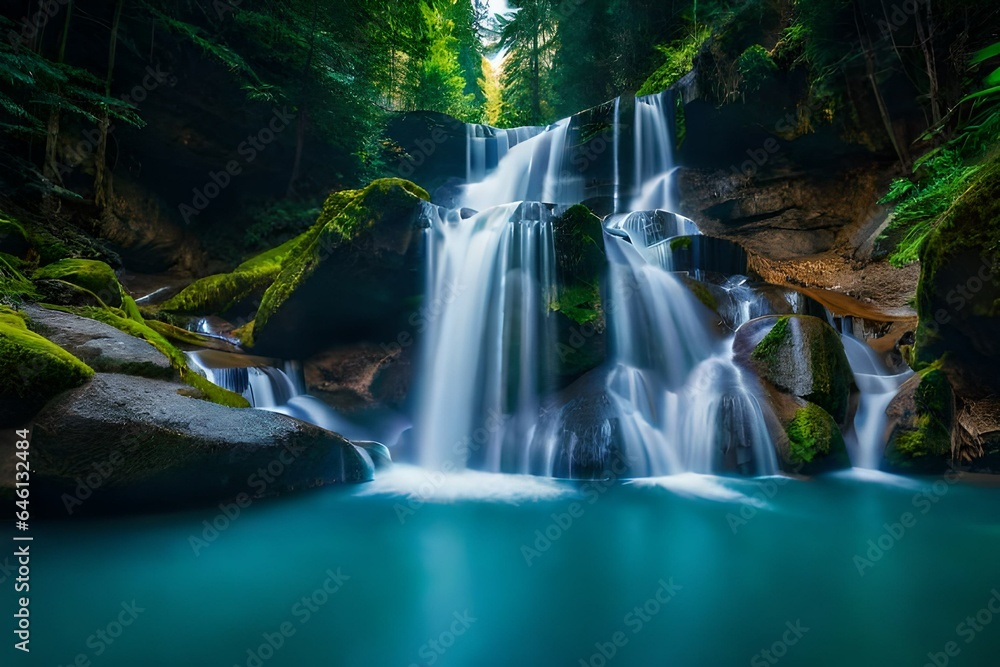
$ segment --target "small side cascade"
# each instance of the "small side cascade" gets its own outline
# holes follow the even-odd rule
[[[255,408],[287,415],[340,434],[352,440],[364,440],[373,439],[371,431],[345,418],[319,399],[307,393],[301,364],[296,361],[278,362],[264,358],[211,351],[191,351],[185,353],[190,367],[218,386],[243,396]]]
[[[894,373],[868,344],[851,334],[842,333],[841,337],[857,385],[861,395],[860,403],[851,429],[844,434],[853,465],[859,468],[878,469],[889,437],[886,411],[902,385],[914,374],[912,370]]]

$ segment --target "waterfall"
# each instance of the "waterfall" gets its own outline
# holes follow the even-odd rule
[[[610,233],[606,239],[611,264],[608,314],[613,335],[612,362],[616,365],[609,377],[608,391],[616,410],[631,471],[636,475],[663,475],[689,471],[705,473],[727,470],[763,475],[777,472],[777,461],[755,386],[733,362],[733,336],[724,337],[711,327],[701,306],[688,288],[663,265],[663,253],[650,253],[650,247],[668,247],[671,232],[687,231],[684,218],[673,218],[673,227],[654,227],[650,234],[650,216],[633,214],[609,218],[611,229],[630,229],[626,238]]]
[[[538,418],[539,395],[552,371],[553,319],[550,312],[555,286],[555,256],[551,207],[535,203],[511,203],[485,210],[464,221],[454,210],[431,216],[431,224],[427,231],[427,279],[429,287],[427,298],[436,317],[430,318],[418,384],[418,413],[416,439],[421,464],[438,469],[471,466],[489,470],[517,471],[525,467],[525,445]]]
[[[618,97],[609,105],[600,119],[578,115],[560,120],[546,127],[526,127],[502,130],[480,125],[469,125],[467,131],[467,181],[460,198],[460,205],[477,211],[517,201],[536,201],[554,204],[574,204],[596,196],[609,196],[616,212],[627,199],[629,210],[676,209],[674,178],[674,92],[667,92],[635,98],[631,120],[623,119],[622,100]],[[623,164],[626,155],[631,156],[631,166]]]
[[[414,426],[404,441],[421,465],[442,472],[465,468],[579,478],[603,476],[620,461],[619,476],[658,476],[685,472],[771,475],[779,470],[772,434],[780,425],[756,378],[735,363],[733,346],[737,329],[758,316],[797,313],[828,316],[817,302],[789,289],[752,283],[746,251],[736,243],[702,235],[694,222],[676,213],[673,92],[632,99],[627,98],[546,126],[504,130],[482,125],[467,125],[466,179],[453,210],[425,203],[423,248],[425,280],[415,385],[411,397]],[[579,324],[557,309],[566,258],[554,223],[567,206],[593,198],[600,200],[592,208],[608,212],[601,229],[608,268],[601,280],[600,344],[604,351],[568,374],[560,364],[560,338]],[[373,437],[305,392],[301,367],[257,361],[223,363],[204,352],[188,354],[191,364],[215,383],[246,396],[254,407],[282,412],[360,440]],[[843,338],[862,400],[847,438],[855,465],[876,468],[885,442],[886,408],[909,373],[892,375],[867,345],[845,332]]]
[[[716,326],[718,318],[702,306],[674,271],[701,267],[746,270],[745,253],[718,248],[714,239],[703,239],[695,223],[673,212],[673,96],[664,94],[635,99],[630,134],[623,131],[621,99],[611,106],[611,142],[590,146],[601,133],[583,129],[577,116],[511,136],[484,126],[470,126],[466,185],[460,197],[461,207],[480,211],[468,218],[459,211],[427,206],[426,298],[436,315],[425,330],[418,384],[414,440],[421,465],[446,470],[463,467],[575,477],[599,474],[615,454],[625,458],[629,476],[662,475],[686,471],[772,474],[778,469],[757,387],[733,362],[732,333],[723,334]],[[555,296],[555,244],[552,221],[555,208],[609,190],[617,206],[627,198],[634,211],[610,216],[605,222],[605,246],[610,262],[605,309],[610,341],[609,362],[575,384],[575,399],[552,403],[550,391],[557,331],[550,306]],[[625,153],[632,158],[631,170],[620,168]],[[608,168],[589,167],[610,157]],[[605,173],[611,188],[596,184]]]
[[[646,210],[660,208],[671,210],[677,209],[673,191],[673,178],[676,168],[674,157],[674,141],[672,135],[675,99],[672,90],[663,93],[635,99],[634,115],[634,183],[638,193],[630,205],[631,210]]]
[[[878,469],[889,437],[886,411],[899,389],[913,374],[909,369],[901,373],[892,373],[873,349],[863,341],[845,332],[841,336],[861,398],[852,427],[845,435],[853,466],[861,468]]]
[[[465,187],[460,200],[461,206],[479,211],[513,202],[532,201],[551,203],[575,203],[583,199],[583,177],[570,169],[568,142],[571,119],[566,118],[534,134],[526,128],[507,131],[520,139],[502,157],[491,172],[478,168],[486,163],[484,157],[481,161],[478,156],[488,146],[477,138],[469,138],[469,154],[477,157],[470,159],[469,168],[470,178],[481,177],[479,181],[471,180]]]

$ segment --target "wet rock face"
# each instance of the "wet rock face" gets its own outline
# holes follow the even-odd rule
[[[307,391],[340,412],[346,413],[384,406],[396,408],[402,404],[408,395],[412,379],[412,361],[414,349],[412,345],[404,347],[398,344],[380,345],[362,343],[328,349],[307,360],[303,366]]]
[[[863,228],[875,229],[884,217],[884,211],[874,203],[880,196],[879,187],[883,178],[876,170],[869,168],[846,168],[832,175],[805,173],[796,169],[762,171],[755,168],[746,176],[737,166],[734,170],[682,169],[678,178],[684,214],[698,222],[704,234],[736,240],[753,253],[776,261],[823,253],[832,249],[841,235],[857,233]]]
[[[972,400],[1000,393],[1000,160],[995,160],[986,166],[964,194],[956,201],[937,228],[926,240],[921,251],[921,272],[917,302],[920,324],[916,333],[917,366],[932,364],[940,358],[959,394]]]
[[[115,185],[116,198],[113,204],[113,212],[100,218],[100,232],[102,237],[115,246],[125,263],[134,271],[152,273],[174,269],[186,272],[197,272],[203,265],[206,258],[196,237],[183,227],[172,209],[154,193],[140,185],[126,179],[116,178]]]
[[[749,322],[738,331],[733,345],[736,361],[774,386],[782,392],[814,403],[828,412],[838,424],[844,424],[847,418],[854,381],[850,366],[838,334],[825,321],[809,316],[762,317]]]
[[[372,459],[341,436],[280,414],[257,410],[228,408],[187,396],[191,387],[171,382],[101,372],[85,385],[54,398],[36,419],[32,431],[32,448],[39,465],[32,478],[46,491],[38,496],[49,499],[48,513],[65,515],[69,508],[95,512],[128,509],[161,509],[233,499],[244,493],[248,497],[268,496],[321,485],[372,480]],[[66,507],[66,497],[79,499],[78,481],[94,474],[97,467],[103,469],[91,499]]]

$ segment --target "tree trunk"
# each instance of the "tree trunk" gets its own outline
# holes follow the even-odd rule
[[[95,169],[94,194],[95,204],[102,209],[107,206],[111,198],[111,186],[110,177],[107,173],[106,157],[107,137],[110,124],[110,118],[107,105],[103,105],[98,125],[100,134],[95,154]],[[105,96],[110,97],[116,51],[118,32],[124,0],[117,0],[110,36],[107,76],[105,80]]]
[[[939,90],[939,85],[933,49],[933,34],[934,28],[930,0],[927,0],[928,26],[925,33],[918,9],[915,15],[915,23],[920,46],[924,56],[926,71],[928,78],[928,94],[932,113],[933,125],[937,126],[941,121],[942,117]]]
[[[63,185],[57,158],[58,141],[60,132],[60,109],[56,107],[50,111],[47,126],[46,144],[43,171],[44,176],[57,185]],[[73,0],[68,0],[57,60],[59,64],[64,63],[69,31],[73,9]],[[60,92],[57,86],[56,95]]]
[[[296,130],[296,148],[292,171],[285,196],[291,196],[294,192],[295,185],[300,175],[302,157],[304,148],[308,115],[308,79],[314,55],[316,35],[317,31],[316,26],[318,18],[318,2],[314,0],[307,57],[302,76],[302,90]]]

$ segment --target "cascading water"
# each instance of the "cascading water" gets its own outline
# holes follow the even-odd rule
[[[311,423],[354,440],[368,440],[373,438],[371,431],[346,419],[320,400],[306,392],[301,365],[293,361],[287,361],[277,368],[272,360],[212,351],[186,352],[187,361],[191,367],[216,385],[243,396],[255,408],[283,414]]]
[[[732,337],[715,332],[713,319],[672,271],[675,256],[671,241],[700,234],[694,222],[663,209],[611,216],[606,222],[605,246],[611,263],[607,313],[612,342],[609,365],[594,392],[605,397],[608,410],[576,432],[566,426],[565,406],[553,408],[556,414],[543,419],[540,412],[557,341],[550,306],[556,292],[552,205],[580,202],[587,191],[586,168],[572,144],[581,135],[567,118],[509,146],[508,138],[478,127],[469,131],[468,182],[459,200],[462,208],[482,211],[463,220],[461,213],[428,207],[427,298],[439,314],[426,332],[419,385],[415,440],[421,464],[437,468],[468,467],[563,476],[587,476],[617,454],[625,458],[631,476],[661,475],[685,471],[711,472],[724,469],[766,475],[778,470],[773,447],[755,391],[732,360]],[[622,146],[621,99],[614,102],[612,189],[616,205],[626,197],[653,210],[671,206],[672,139],[668,94],[635,100],[630,147]],[[634,157],[628,185],[620,169],[621,156],[627,152]]]
[[[425,205],[425,310],[431,314],[422,335],[413,432],[409,439],[422,466],[446,471],[465,468],[571,477],[603,476],[616,459],[625,463],[627,476],[654,476],[685,472],[769,475],[779,471],[771,434],[778,423],[757,382],[734,362],[734,332],[753,318],[780,313],[826,314],[820,305],[790,290],[749,284],[746,251],[727,241],[701,236],[695,223],[675,213],[672,92],[631,100],[616,99],[599,123],[568,117],[549,126],[502,130],[481,125],[467,126],[466,179],[454,209]],[[557,349],[557,239],[554,222],[567,206],[591,197],[610,199],[602,229],[609,266],[601,295],[608,330],[608,360],[565,387],[555,386]],[[255,407],[282,412],[359,440],[372,437],[304,391],[299,367],[280,369],[253,363],[235,367],[211,362],[194,352],[190,362],[214,382],[246,396]],[[845,334],[844,341],[863,400],[847,436],[857,466],[876,467],[885,438],[885,409],[908,374],[892,375],[865,344]]]
[[[660,475],[689,471],[705,473],[726,470],[763,475],[777,472],[777,462],[761,405],[743,372],[733,363],[732,336],[725,337],[711,328],[705,313],[689,289],[663,265],[670,265],[668,249],[672,234],[688,232],[689,221],[674,216],[672,227],[657,226],[654,216],[632,214],[609,218],[608,229],[625,231],[625,237],[609,233],[606,240],[611,267],[608,311],[612,335],[612,361],[615,366],[609,377],[609,387],[633,474]]]
[[[674,141],[671,135],[674,97],[671,91],[660,94],[636,98],[634,114],[635,151],[634,182],[637,187],[637,195],[630,205],[630,210],[647,210],[660,208],[673,211],[677,209],[673,194],[673,178],[676,168],[674,156]]]
[[[841,336],[861,398],[854,420],[853,427],[845,436],[853,465],[860,468],[875,469],[879,468],[888,436],[886,411],[901,386],[914,373],[909,370],[899,373],[893,373],[874,350],[869,345],[852,335],[845,333]]]
[[[456,211],[429,212],[431,224],[427,231],[427,298],[439,315],[430,322],[419,383],[420,409],[415,433],[421,464],[441,469],[468,465],[491,470],[519,471],[525,469],[526,446],[538,417],[539,395],[551,373],[553,335],[550,309],[555,287],[555,257],[551,206],[535,203],[512,203],[490,209],[463,220]]]

